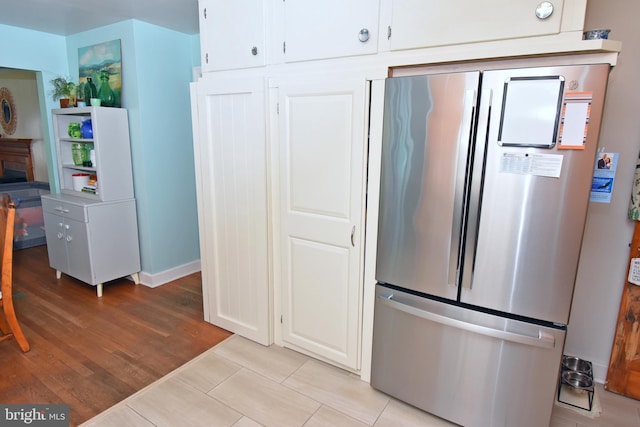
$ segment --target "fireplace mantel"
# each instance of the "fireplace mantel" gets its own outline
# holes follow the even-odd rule
[[[5,173],[5,169],[17,170],[25,172],[27,181],[34,181],[34,175],[31,148],[32,139],[20,139],[0,138],[0,177],[3,177]]]

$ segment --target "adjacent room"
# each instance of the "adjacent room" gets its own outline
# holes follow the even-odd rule
[[[0,189],[5,235],[1,302],[8,322],[1,322],[0,405],[9,413],[48,411],[65,425],[376,426],[640,426],[639,350],[640,288],[640,132],[638,84],[640,37],[635,28],[640,6],[636,1],[574,0],[478,3],[407,0],[331,0],[315,4],[292,1],[248,0],[231,4],[218,0],[68,1],[61,4],[0,0],[0,34],[7,41],[0,50]]]

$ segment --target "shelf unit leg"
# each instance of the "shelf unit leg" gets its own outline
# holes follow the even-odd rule
[[[101,283],[97,284],[97,297],[99,297],[99,298],[103,296],[103,285],[104,284]]]
[[[56,279],[60,279],[61,278],[62,272],[60,270],[56,270]]]
[[[132,279],[136,285],[140,284],[139,278],[139,274],[138,273],[134,273],[130,275]]]

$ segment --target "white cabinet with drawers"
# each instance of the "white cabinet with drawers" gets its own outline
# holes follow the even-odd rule
[[[135,203],[133,199],[117,201],[99,202],[81,198],[57,194],[41,196],[50,265],[56,269],[58,279],[63,273],[96,287],[98,296],[102,296],[102,286],[104,282],[131,275],[137,284],[140,265]]]

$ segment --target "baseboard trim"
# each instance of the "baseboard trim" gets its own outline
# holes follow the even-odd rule
[[[139,275],[140,284],[144,285],[148,287],[154,288],[178,279],[193,273],[201,271],[201,264],[200,259],[189,263],[166,270],[162,272],[153,274],[142,271]]]
[[[606,380],[607,370],[608,372],[608,366],[594,362],[592,362],[593,375],[594,381],[604,384]]]

